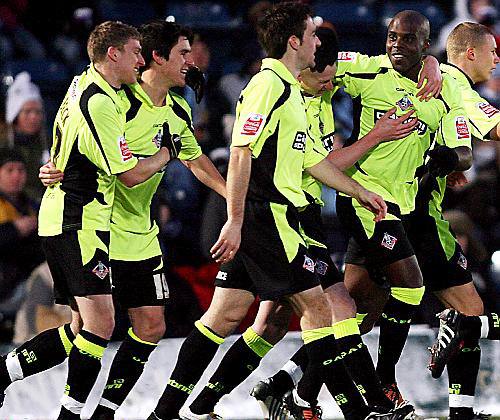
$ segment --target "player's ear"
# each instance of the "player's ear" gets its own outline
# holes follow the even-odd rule
[[[297,50],[299,47],[301,43],[300,39],[295,35],[291,35],[288,40],[288,44],[290,45],[293,50]]]
[[[119,57],[120,51],[117,47],[110,46],[107,50],[107,55],[111,61],[115,62],[117,61]]]
[[[475,59],[475,48],[473,47],[468,47],[465,52],[466,58],[472,61],[476,60]]]
[[[155,50],[153,50],[152,53],[152,57],[153,61],[157,63],[159,65],[163,65],[167,61],[165,58],[158,54],[159,53]]]

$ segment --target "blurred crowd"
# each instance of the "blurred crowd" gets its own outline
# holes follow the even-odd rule
[[[37,209],[44,189],[38,180],[38,168],[49,159],[53,119],[72,76],[85,68],[87,62],[85,42],[95,24],[108,19],[117,19],[136,25],[156,17],[165,18],[171,14],[181,23],[191,25],[197,34],[192,45],[194,63],[205,73],[207,88],[203,100],[198,105],[190,88],[181,92],[191,105],[196,138],[221,173],[225,174],[236,101],[242,88],[259,69],[263,53],[256,40],[254,29],[255,21],[273,3],[269,1],[211,2],[180,2],[161,0],[138,2],[127,0],[54,1],[48,4],[32,0],[4,0],[0,4],[0,227],[0,343],[22,342],[39,331],[64,322],[68,316],[66,309],[52,304],[52,283],[37,236]],[[201,184],[184,165],[174,161],[169,164],[155,201],[154,213],[161,230],[161,238],[172,299],[166,310],[167,336],[182,336],[191,330],[192,324],[207,308],[210,302],[217,265],[211,261],[209,249],[216,240],[226,217],[224,200]],[[500,145],[489,142],[474,143],[474,165],[466,174],[468,182],[467,186],[448,190],[445,200],[445,213],[467,255],[476,285],[489,309],[500,311]],[[386,17],[403,8],[416,8],[431,19],[434,55],[443,62],[446,37],[451,29],[460,21],[476,21],[486,25],[499,35],[499,0],[411,1],[347,0],[335,1],[309,1],[316,12],[333,25],[339,34],[342,49],[382,55],[380,46],[384,45]],[[326,189],[324,214],[335,262],[342,266],[346,240],[335,216],[335,193]],[[338,91],[334,100],[337,148],[349,137],[352,129],[352,107],[350,98]],[[500,68],[496,69],[492,79],[477,88],[482,96],[500,109]],[[441,307],[430,295],[425,301],[415,322],[434,323],[434,315]],[[117,307],[119,321],[115,336],[119,338],[127,328],[125,318]]]

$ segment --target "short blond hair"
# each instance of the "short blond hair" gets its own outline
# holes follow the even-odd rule
[[[488,35],[493,35],[491,31],[485,26],[481,24],[472,22],[464,22],[457,25],[448,36],[446,48],[448,61],[451,61],[455,59],[469,48],[476,48],[485,43]]]
[[[87,50],[90,60],[95,63],[103,61],[106,56],[109,47],[114,47],[122,49],[127,42],[131,39],[141,40],[141,35],[135,27],[118,21],[106,21],[96,26],[90,35],[87,44]]]

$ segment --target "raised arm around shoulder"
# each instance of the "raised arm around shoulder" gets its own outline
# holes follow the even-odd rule
[[[131,169],[118,175],[118,179],[126,186],[130,188],[145,181],[163,168],[170,159],[170,155],[166,147],[161,147],[159,151],[156,154],[144,159],[139,159],[137,165]]]
[[[441,91],[443,82],[438,60],[434,57],[429,55],[423,59],[423,67],[419,77],[417,87],[419,90],[416,95],[421,101],[424,100],[428,101],[432,98],[438,97]],[[426,81],[424,86],[424,80]]]
[[[184,160],[182,161],[192,172],[198,180],[219,194],[224,197],[226,197],[226,183],[224,179],[218,171],[210,159],[206,155],[202,154],[197,158],[192,160]]]
[[[490,130],[489,134],[489,138],[494,141],[500,141],[500,123]]]

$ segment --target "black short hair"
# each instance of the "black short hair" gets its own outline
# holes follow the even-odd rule
[[[192,44],[194,36],[191,29],[173,22],[169,22],[161,20],[158,20],[139,26],[139,31],[142,37],[142,49],[141,53],[145,62],[145,66],[141,69],[142,71],[149,68],[152,58],[153,51],[155,51],[162,57],[168,60],[171,50],[177,43],[180,36],[186,37],[191,44]]]
[[[327,66],[335,64],[337,60],[339,48],[338,39],[336,32],[332,29],[324,27],[320,27],[316,29],[316,34],[321,42],[321,45],[316,49],[315,56],[315,67],[311,69],[311,71],[320,73],[324,71]]]
[[[17,151],[13,149],[7,148],[0,148],[0,167],[9,162],[19,162],[26,163],[24,158],[22,154]]]
[[[277,59],[282,58],[286,51],[287,47],[288,39],[293,35],[297,36],[302,41],[306,25],[307,18],[312,16],[311,8],[307,5],[299,2],[290,1],[277,4],[270,8],[258,22],[257,26],[258,40],[269,57]]]

